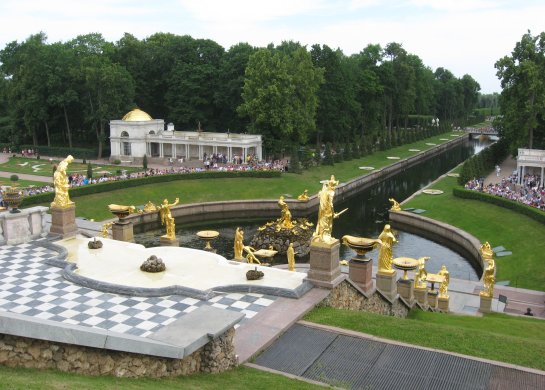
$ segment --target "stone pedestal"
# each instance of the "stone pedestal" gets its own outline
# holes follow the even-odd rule
[[[76,235],[77,231],[77,226],[75,222],[75,205],[64,208],[51,207],[51,212],[52,220],[51,224],[50,233],[55,234],[60,234],[63,238],[72,237]]]
[[[480,295],[480,304],[479,311],[483,313],[488,313],[492,312],[492,297],[491,297]]]
[[[424,308],[426,308],[428,304],[427,287],[414,287],[414,296],[418,303]]]
[[[342,281],[342,277],[339,262],[339,252],[340,244],[339,240],[336,240],[330,244],[319,242],[313,242],[310,247],[310,267],[306,281],[307,280],[318,287],[333,288]]]
[[[160,239],[160,246],[172,246],[179,247],[179,240],[175,239],[171,239],[165,236],[161,236]]]
[[[413,288],[414,290],[414,280],[410,279],[398,279],[397,284],[397,291],[400,296],[406,301],[411,303],[414,299]]]
[[[394,271],[391,273],[383,273],[379,271],[376,275],[376,287],[381,293],[385,295],[391,299],[394,299],[397,295],[396,280],[396,272]]]
[[[444,297],[439,296],[438,299],[438,310],[442,311],[443,312],[448,312],[449,310],[449,298],[448,296]]]
[[[372,259],[365,257],[353,257],[349,262],[349,279],[359,286],[364,292],[369,292],[373,289],[372,270],[372,266],[373,264]]]
[[[45,223],[44,217],[48,209],[47,207],[37,206],[36,207],[21,209],[19,213],[12,213],[6,212],[0,213],[0,244],[16,245],[46,236]]]
[[[438,290],[429,290],[427,295],[428,297],[428,304],[430,308],[435,309],[436,309],[437,306]]]
[[[114,223],[111,228],[112,230],[112,238],[115,240],[130,242],[134,242],[133,223],[126,221],[121,221],[121,220]]]

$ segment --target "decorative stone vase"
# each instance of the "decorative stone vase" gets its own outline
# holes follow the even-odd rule
[[[4,201],[11,209],[10,213],[18,213],[21,211],[17,209],[23,200],[24,196],[20,188],[15,186],[11,186],[11,187],[4,191],[4,198],[3,196]]]

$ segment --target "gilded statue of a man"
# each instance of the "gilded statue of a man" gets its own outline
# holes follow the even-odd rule
[[[319,241],[330,244],[335,240],[332,236],[333,219],[337,218],[344,210],[338,213],[334,213],[333,201],[335,190],[340,181],[335,180],[335,175],[331,175],[331,179],[324,183],[322,188],[318,195],[319,201],[319,205],[318,220],[316,226],[316,230],[312,237],[312,241]]]
[[[243,251],[244,246],[243,242],[244,234],[243,230],[238,227],[237,227],[235,232],[234,245],[234,259],[237,260],[244,260]]]
[[[75,203],[69,200],[69,184],[67,175],[66,171],[69,164],[74,160],[73,156],[69,155],[62,161],[58,165],[56,170],[54,174],[54,178],[55,196],[54,200],[51,204],[51,207],[62,208],[67,208],[72,206]]]

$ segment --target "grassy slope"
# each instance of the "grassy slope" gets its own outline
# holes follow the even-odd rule
[[[445,191],[443,195],[433,196],[422,194],[418,195],[402,206],[426,209],[424,216],[448,223],[464,230],[475,236],[482,242],[488,241],[493,247],[502,246],[514,253],[510,256],[496,258],[497,273],[496,277],[498,281],[509,280],[511,286],[545,291],[545,259],[543,255],[545,251],[545,226],[525,216],[504,208],[479,201],[456,198],[452,194],[452,188],[457,185],[456,178],[447,177],[434,184],[433,188]]]
[[[51,370],[17,369],[0,366],[0,389],[42,390],[73,389],[95,389],[99,390],[118,389],[130,390],[135,389],[165,390],[172,389],[202,390],[213,389],[277,389],[281,388],[292,389],[315,389],[316,386],[301,381],[290,379],[280,375],[263,372],[258,370],[241,366],[231,371],[219,374],[199,374],[187,377],[183,377],[156,379],[144,378],[136,379],[105,376],[94,377],[79,375]]]
[[[460,316],[451,314],[433,313],[416,310],[411,312],[408,318],[399,318],[368,313],[320,307],[315,309],[305,316],[305,320],[366,333],[385,338],[433,348],[545,370],[545,321],[531,318],[510,316],[495,313],[480,317]]]
[[[416,154],[408,150],[413,148],[423,150],[433,148],[425,143],[445,143],[439,138],[452,138],[448,133],[425,140],[384,151],[359,159],[338,163],[333,166],[321,166],[305,171],[300,175],[288,173],[277,179],[258,179],[254,178],[240,179],[186,180],[155,185],[150,185],[75,198],[77,216],[98,220],[108,219],[112,217],[106,206],[111,203],[138,205],[143,205],[149,200],[155,203],[165,198],[172,200],[178,196],[181,204],[226,200],[261,199],[276,199],[282,194],[290,194],[295,197],[306,189],[312,194],[317,193],[321,186],[320,181],[329,178],[330,174],[335,174],[336,178],[342,182],[370,173],[359,169],[360,166],[371,166],[379,168],[392,164],[392,160],[385,158],[391,156],[405,158]]]

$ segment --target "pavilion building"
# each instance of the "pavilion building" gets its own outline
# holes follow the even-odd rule
[[[123,162],[141,162],[145,154],[150,161],[159,162],[197,160],[201,160],[214,154],[221,154],[226,157],[230,163],[236,158],[246,161],[247,156],[251,155],[262,161],[262,135],[206,132],[202,131],[176,131],[173,124],[169,123],[166,127],[163,119],[152,119],[150,115],[139,109],[134,109],[126,114],[121,120],[110,120],[110,126],[111,160],[119,160]]]
[[[545,150],[531,149],[526,149],[518,148],[517,164],[518,180],[518,184],[522,184],[522,180],[526,174],[531,174],[540,175],[540,180],[539,187],[543,187],[545,182],[544,176],[545,164]]]

